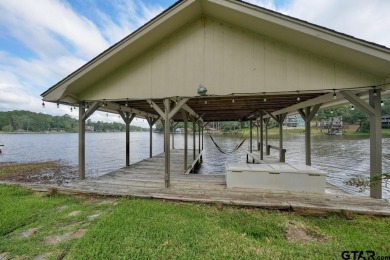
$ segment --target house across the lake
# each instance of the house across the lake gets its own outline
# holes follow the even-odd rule
[[[382,115],[381,119],[382,127],[385,128],[390,128],[390,114],[385,114],[383,115]]]

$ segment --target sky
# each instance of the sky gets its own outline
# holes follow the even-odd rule
[[[84,64],[144,24],[170,6],[176,2],[172,0],[49,0],[0,0],[0,111],[25,110],[55,115],[69,114],[74,117],[78,117],[78,111],[71,112],[69,106],[61,106],[57,108],[55,104],[47,103],[43,109],[40,94]],[[246,0],[251,3],[362,39],[390,47],[390,17],[388,13],[390,6],[390,0]],[[121,122],[120,118],[116,115],[97,112],[90,118],[94,121],[99,120]],[[132,124],[146,127],[147,123],[143,120],[137,119]]]

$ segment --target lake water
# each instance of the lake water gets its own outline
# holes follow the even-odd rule
[[[352,193],[358,193],[357,189],[344,184],[345,180],[358,175],[369,176],[369,138],[358,136],[338,136],[316,135],[312,137],[312,165],[317,168],[328,172],[328,182],[345,190]],[[3,152],[0,156],[0,162],[30,162],[52,160],[61,160],[71,165],[77,165],[78,159],[78,134],[68,133],[58,134],[0,134],[0,144],[4,145]],[[125,162],[125,133],[86,133],[86,166],[87,176],[104,174],[124,166]],[[245,150],[248,149],[248,140],[242,147],[232,154],[223,154],[218,151],[209,137],[205,134],[204,141],[205,154],[203,164],[199,170],[200,174],[224,174],[225,170],[224,166],[226,162],[245,162],[246,158]],[[284,146],[287,150],[286,161],[291,162],[305,163],[304,147],[304,134],[289,134],[287,129],[284,139]],[[131,132],[131,164],[149,157],[149,132]],[[240,137],[214,136],[215,141],[225,150],[230,151],[240,142]],[[383,172],[390,172],[390,138],[383,138]],[[153,154],[155,155],[163,152],[163,135],[153,133]],[[175,135],[175,149],[181,149],[185,146],[183,135]],[[390,182],[387,188],[384,183],[383,192],[384,197],[390,198]],[[268,144],[278,145],[277,137],[270,136]],[[192,149],[192,136],[189,136],[189,149]],[[277,151],[274,151],[275,156]]]

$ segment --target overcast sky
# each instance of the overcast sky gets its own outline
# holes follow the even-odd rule
[[[126,36],[174,3],[172,0],[67,0],[0,0],[0,111],[19,110],[23,109],[32,111],[58,115],[69,114],[76,117],[78,112],[70,112],[69,107],[63,106],[58,110],[54,104],[46,104],[46,109],[42,108],[40,94],[53,85],[103,51]],[[390,0],[248,0],[248,2],[267,8],[366,40],[390,47],[390,36],[389,32],[390,24]],[[121,121],[117,116],[95,113],[91,120]],[[132,124],[147,125],[139,119]]]

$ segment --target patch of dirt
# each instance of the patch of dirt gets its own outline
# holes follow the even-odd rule
[[[54,245],[58,243],[62,242],[75,238],[79,238],[83,236],[86,232],[88,230],[84,229],[79,229],[78,231],[65,233],[65,234],[57,236],[49,236],[44,239],[47,244]]]
[[[0,253],[0,260],[7,260],[11,259],[10,254],[7,252],[3,252],[5,253]]]
[[[21,236],[24,238],[29,237],[38,233],[39,229],[40,228],[31,228],[27,230],[26,231],[21,233]]]
[[[49,258],[51,254],[44,254],[46,255],[42,255],[34,257],[33,260],[45,260],[49,259]]]
[[[115,206],[119,203],[115,200],[104,200],[99,203],[97,204],[102,205],[106,205],[111,204]]]
[[[86,204],[96,204],[101,202],[102,200],[98,198],[94,197],[91,197],[91,198],[83,202]]]
[[[60,185],[70,183],[75,181],[78,177],[77,169],[76,166],[72,166],[65,163],[61,161],[46,161],[44,162],[18,163],[12,162],[0,163],[0,180],[5,181],[20,182],[24,182],[42,184],[55,184]]]
[[[293,221],[289,221],[287,224],[287,231],[284,235],[284,237],[287,241],[294,242],[318,242],[323,243],[327,242],[330,238],[312,229],[310,229],[303,224],[298,222]]]
[[[68,208],[70,206],[66,205],[62,205],[64,206],[60,206],[55,209],[58,211],[62,211]]]
[[[96,214],[87,216],[87,220],[90,221],[94,220],[95,219],[100,216],[100,213],[98,213]]]
[[[89,199],[84,202],[86,204],[91,204],[106,205],[113,204],[111,205],[116,205],[117,203],[118,202],[114,199],[103,199],[95,197],[93,197]]]
[[[80,214],[82,211],[73,211],[67,215],[69,216],[73,217],[71,216],[76,216]]]

